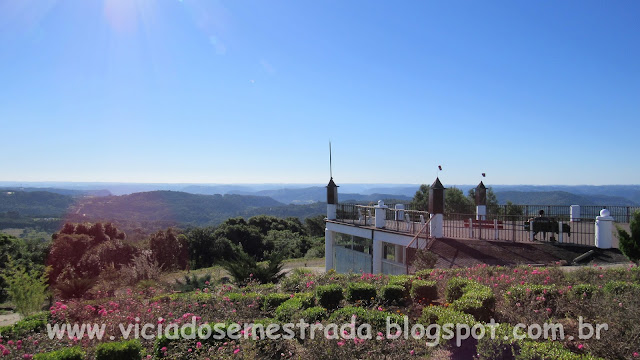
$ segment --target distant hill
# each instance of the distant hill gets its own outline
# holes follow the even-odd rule
[[[108,196],[112,195],[110,191],[105,189],[101,190],[77,190],[73,189],[53,188],[48,187],[44,188],[32,187],[0,187],[1,192],[11,191],[28,192],[46,192],[58,194],[62,195],[75,196]]]
[[[17,212],[22,216],[45,217],[59,217],[66,213],[70,207],[75,201],[74,197],[43,191],[24,191],[2,190],[0,193],[0,213],[9,212]]]
[[[73,207],[71,217],[75,219],[143,221],[168,221],[187,224],[201,225],[218,223],[229,217],[238,216],[247,211],[257,208],[282,206],[283,204],[268,197],[237,195],[198,195],[174,191],[153,191],[127,195],[85,199]]]
[[[285,188],[281,189],[265,190],[254,192],[241,191],[237,193],[246,194],[250,194],[262,196],[267,196],[286,204],[307,204],[315,202],[322,202],[326,201],[326,187],[319,187],[293,188]],[[371,194],[345,193],[339,193],[339,201],[374,202],[379,200],[394,199],[405,201],[410,201],[413,197],[395,194],[383,194],[379,193]]]
[[[614,196],[600,195],[580,195],[571,193],[564,191],[497,191],[495,193],[499,203],[504,205],[508,200],[515,204],[532,205],[599,205],[622,206],[637,206],[637,203],[626,198]]]

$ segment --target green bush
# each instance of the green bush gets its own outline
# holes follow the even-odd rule
[[[635,211],[630,222],[630,227],[631,235],[625,230],[619,227],[617,229],[619,241],[619,247],[623,254],[627,256],[631,261],[636,262],[640,261],[640,211]]]
[[[597,360],[593,356],[577,354],[572,352],[563,346],[562,343],[555,341],[543,341],[539,342],[531,341],[523,341],[519,350],[519,353],[515,355],[515,360]]]
[[[207,287],[207,282],[211,282],[213,276],[209,273],[205,274],[201,276],[197,276],[194,272],[191,276],[185,275],[183,281],[177,280],[174,288],[179,291],[185,292],[189,292],[194,291],[197,289],[202,289]]]
[[[603,290],[608,293],[615,295],[621,295],[625,293],[640,294],[640,285],[623,281],[610,281],[604,286]]]
[[[142,346],[139,340],[128,340],[130,341],[112,342],[99,344],[96,348],[95,357],[96,360],[138,360],[141,358],[143,350]]]
[[[445,292],[445,299],[448,303],[452,303],[457,300],[461,298],[463,294],[463,289],[468,285],[475,282],[474,281],[466,278],[458,277],[454,277],[449,280]]]
[[[339,285],[335,284],[319,286],[316,289],[316,299],[319,304],[320,305],[327,309],[334,309],[338,307],[340,302],[344,298],[343,290]]]
[[[375,330],[380,331],[386,329],[387,317],[390,323],[404,324],[404,319],[402,316],[388,312],[352,306],[347,306],[333,312],[329,319],[330,322],[334,323],[343,324],[350,323],[354,315],[356,316],[355,320],[356,326],[363,324],[369,324]]]
[[[495,337],[490,336],[490,333],[478,339],[476,350],[477,356],[479,360],[514,359],[515,354],[519,353],[521,341],[514,338],[514,327],[509,324],[502,323],[495,326]],[[525,335],[521,328],[518,335]]]
[[[442,306],[427,306],[429,307],[424,307],[420,321],[425,327],[431,324],[437,324],[441,326],[445,324],[466,324],[471,327],[477,323],[473,316]]]
[[[60,350],[44,353],[34,355],[33,359],[36,360],[83,360],[85,356],[85,352],[78,346],[66,348]]]
[[[437,286],[435,281],[419,280],[414,280],[411,287],[410,294],[411,298],[415,301],[419,301],[425,303],[429,303],[437,299],[438,296],[437,291]]]
[[[390,277],[389,275],[388,285],[395,285],[402,286],[405,290],[407,296],[408,296],[411,288],[411,285],[415,277],[411,275],[391,275]]]
[[[294,317],[300,314],[302,310],[304,310],[314,306],[315,302],[315,299],[312,293],[299,293],[294,295],[294,297],[289,299],[278,306],[275,311],[275,316],[277,320],[284,321],[289,321],[294,320]]]
[[[601,293],[601,289],[594,285],[590,284],[579,284],[571,287],[566,295],[571,299],[591,299],[595,295]]]
[[[254,302],[259,302],[261,299],[260,295],[256,293],[251,292],[249,293],[227,293],[225,296],[232,302],[241,304],[246,305],[250,304]]]
[[[319,322],[326,319],[328,316],[328,311],[324,308],[319,306],[315,306],[302,311],[301,314],[301,318],[305,320],[308,323],[312,323]]]
[[[263,300],[262,306],[263,310],[269,311],[275,309],[280,305],[291,298],[291,296],[286,294],[280,293],[273,293],[266,295]]]
[[[363,282],[352,282],[348,284],[346,294],[346,300],[350,302],[362,301],[369,302],[373,301],[377,295],[376,287],[371,284]]]
[[[493,315],[495,306],[495,296],[493,292],[490,288],[472,280],[459,281],[459,278],[453,278],[448,282],[447,290],[450,299],[458,298],[451,303],[451,308],[471,315],[479,321],[488,322]]]
[[[406,295],[405,297],[406,292],[404,287],[399,285],[386,285],[381,288],[380,292],[380,296],[385,304],[397,304],[401,305],[405,303]]]
[[[30,333],[37,332],[45,328],[49,318],[49,312],[42,312],[28,316],[14,324],[6,326],[0,327],[0,332],[3,338],[8,338],[14,339],[21,338]]]

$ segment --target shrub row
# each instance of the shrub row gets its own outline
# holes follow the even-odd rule
[[[377,293],[376,288],[373,284],[362,282],[350,282],[347,287],[346,296],[346,300],[350,302],[364,301],[365,302],[372,302],[377,297]]]
[[[60,350],[37,354],[32,358],[35,360],[83,360],[85,357],[85,353],[78,345],[73,347],[65,348]]]
[[[472,315],[477,321],[488,322],[493,315],[495,306],[495,296],[491,288],[472,280],[457,278],[453,278],[447,283],[446,295],[447,301],[451,301],[451,309]]]
[[[576,354],[564,347],[561,342],[551,340],[538,342],[527,338],[517,339],[514,336],[514,327],[508,324],[501,323],[495,327],[495,337],[489,336],[485,336],[479,339],[476,349],[477,356],[479,360],[492,360],[496,359],[511,360],[596,360],[599,359],[589,355]],[[516,333],[519,337],[526,335],[522,329],[518,329]]]
[[[436,300],[438,296],[437,291],[437,286],[435,281],[419,280],[414,280],[412,283],[410,293],[411,298],[415,301],[428,304]]]
[[[49,312],[41,312],[39,313],[28,316],[23,319],[12,325],[0,327],[0,334],[2,334],[2,338],[10,339],[21,338],[28,334],[33,332],[37,332],[45,328],[48,322],[49,318]]]
[[[352,306],[347,306],[333,312],[329,318],[330,323],[343,324],[350,323],[354,314],[356,326],[363,324],[369,324],[374,330],[381,331],[385,331],[388,318],[390,323],[396,323],[401,324],[404,322],[404,318],[397,314],[393,314],[388,312]]]
[[[315,304],[315,299],[313,293],[297,293],[291,298],[285,301],[276,308],[275,312],[275,316],[277,320],[284,321],[292,321],[296,315],[298,315],[304,310],[313,307]]]
[[[328,285],[318,286],[316,289],[316,299],[319,305],[329,310],[338,308],[340,302],[344,297],[342,288],[337,284],[330,284]]]

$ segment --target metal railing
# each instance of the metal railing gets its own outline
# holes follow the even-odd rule
[[[385,218],[383,229],[404,233],[415,234],[419,232],[423,224],[427,222],[429,218],[429,212],[407,209],[396,209],[394,205],[389,205],[384,210]],[[375,226],[375,219],[376,207],[363,205],[351,204],[338,204],[336,214],[336,221],[342,222],[359,226]]]
[[[550,242],[556,241],[567,244],[594,245],[595,239],[595,218],[582,218],[577,221],[571,221],[562,218],[546,217],[551,227],[532,226],[531,221],[535,222],[539,218],[521,215],[514,216],[506,215],[496,215],[488,216],[483,220],[476,220],[476,214],[445,214],[444,219],[444,237],[473,239],[496,240],[519,242],[545,241]],[[555,229],[559,231],[544,231],[540,229]]]

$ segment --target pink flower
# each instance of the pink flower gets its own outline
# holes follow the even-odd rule
[[[414,355],[415,353],[414,349],[413,351],[412,349],[410,352],[410,355]]]
[[[634,352],[633,355],[633,357],[640,357],[640,354],[638,352]]]
[[[584,345],[583,347],[583,344],[579,344],[578,347],[578,349],[583,349]]]
[[[240,352],[240,349],[238,348],[236,348],[233,353],[236,354]]]

